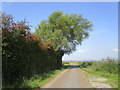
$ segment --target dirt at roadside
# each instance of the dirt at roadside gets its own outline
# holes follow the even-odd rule
[[[103,83],[108,80],[104,78],[89,77],[89,81],[92,87],[95,88],[112,88],[110,85]]]

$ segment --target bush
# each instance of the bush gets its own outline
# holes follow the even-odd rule
[[[63,61],[62,63],[63,65],[68,64],[69,64],[69,61]]]
[[[81,63],[80,61],[80,67],[87,68],[87,67],[92,65],[92,62],[86,61]]]
[[[89,68],[93,70],[94,71],[96,71],[109,73],[113,74],[111,73],[116,74],[118,73],[118,60],[111,58],[107,57],[109,58],[103,59],[100,61],[96,61],[88,62],[90,61],[85,62],[81,62],[83,63],[79,66],[86,68]]]
[[[15,87],[19,87],[22,82],[23,82],[24,78],[29,78],[36,74],[40,74],[45,72],[49,72],[50,70],[54,70],[58,68],[60,68],[61,63],[58,61],[62,58],[59,57],[59,53],[54,51],[50,45],[50,42],[49,44],[45,43],[39,37],[35,35],[30,33],[30,27],[31,26],[27,25],[26,21],[22,21],[17,23],[15,23],[13,18],[11,15],[7,15],[3,13],[2,18],[2,39],[2,69],[3,83],[3,87],[7,87],[11,86]]]

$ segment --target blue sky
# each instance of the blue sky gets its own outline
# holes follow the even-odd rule
[[[89,39],[84,40],[82,44],[78,46],[76,51],[69,55],[65,55],[63,56],[63,60],[99,60],[99,59],[108,57],[118,58],[118,7],[117,2],[33,2],[18,2],[16,3],[11,2],[7,3],[2,3],[2,10],[8,14],[12,14],[15,18],[16,21],[19,21],[24,19],[25,17],[31,26],[32,25],[31,31],[33,32],[35,31],[35,27],[43,20],[47,20],[47,18],[53,11],[62,10],[66,13],[70,14],[72,13],[76,13],[84,15],[82,16],[84,17],[91,21],[94,25],[93,30],[90,34],[90,35]]]

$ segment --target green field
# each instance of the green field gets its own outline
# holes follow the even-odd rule
[[[108,80],[103,83],[105,83],[110,85],[114,88],[118,88],[118,75],[119,71],[118,73],[119,63],[118,64],[117,60],[110,58],[106,58],[106,59],[99,61],[89,61],[81,62],[80,64],[80,68],[81,68],[86,71],[89,77],[93,77],[94,76],[98,78],[100,77],[105,78]]]

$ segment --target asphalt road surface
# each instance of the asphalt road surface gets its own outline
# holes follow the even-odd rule
[[[85,75],[85,72],[79,68],[75,65],[71,65],[70,68],[71,69],[67,69],[62,72],[55,77],[47,83],[40,88],[91,88],[90,84],[89,84],[88,80]]]

